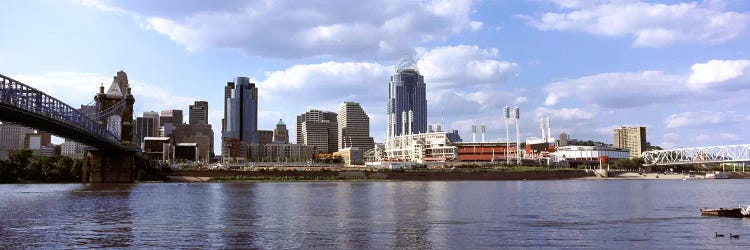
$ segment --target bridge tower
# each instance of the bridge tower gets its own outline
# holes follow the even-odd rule
[[[121,143],[129,150],[121,151],[108,151],[97,149],[89,150],[84,160],[83,173],[83,182],[103,183],[114,182],[133,182],[135,170],[135,156],[137,152],[133,142],[133,105],[135,101],[125,72],[119,71],[114,78],[110,86],[105,93],[104,86],[100,86],[99,91],[95,97],[96,112],[101,115],[98,123],[104,127],[110,132],[120,139]]]

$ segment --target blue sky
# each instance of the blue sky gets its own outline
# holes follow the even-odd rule
[[[271,129],[281,117],[292,126],[297,115],[311,108],[334,110],[341,101],[360,101],[371,119],[371,134],[379,142],[384,136],[388,78],[403,55],[413,56],[428,85],[428,123],[443,123],[445,128],[460,130],[462,137],[471,140],[470,124],[488,124],[487,138],[505,138],[501,106],[520,105],[522,137],[539,136],[538,118],[550,115],[553,135],[565,131],[575,138],[612,142],[612,128],[624,125],[647,125],[649,142],[669,148],[706,145],[741,144],[750,138],[746,124],[750,123],[750,1],[664,1],[544,0],[490,1],[457,0],[371,1],[191,1],[45,0],[41,1],[5,1],[0,19],[0,72],[46,91],[74,106],[90,102],[101,81],[108,85],[117,70],[127,71],[136,99],[136,112],[184,109],[195,100],[209,101],[210,119],[219,142],[224,84],[238,75],[254,78],[260,90],[259,128]]]

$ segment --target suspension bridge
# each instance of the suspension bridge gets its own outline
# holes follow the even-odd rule
[[[94,98],[95,107],[94,112],[86,112],[76,109],[46,93],[7,76],[0,74],[0,120],[44,131],[91,146],[84,160],[84,182],[133,182],[133,176],[134,158],[138,150],[132,142],[133,124],[133,104],[135,100],[131,93],[126,74],[121,70],[115,77],[108,91],[104,93],[104,85],[100,86],[99,91]]]

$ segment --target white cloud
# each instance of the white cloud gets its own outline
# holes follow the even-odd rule
[[[662,136],[664,140],[671,141],[675,141],[680,139],[682,137],[679,134],[675,133],[667,133]]]
[[[734,133],[730,133],[724,132],[726,133],[710,134],[700,134],[696,136],[691,139],[693,141],[698,142],[702,145],[703,144],[713,144],[717,145],[722,144],[731,143],[744,140],[742,136]]]
[[[472,21],[470,22],[471,30],[473,31],[477,31],[481,29],[483,25],[483,23],[478,21]]]
[[[594,118],[595,114],[591,112],[577,108],[568,108],[554,109],[542,107],[538,107],[535,111],[537,119],[544,117],[551,117],[551,119],[570,120],[586,120]]]
[[[708,135],[704,134],[699,134],[693,138],[694,141],[698,141],[701,142],[711,140],[712,137]]]
[[[546,94],[545,105],[551,106],[556,105],[567,99],[583,100],[585,103],[608,108],[629,108],[661,103],[680,103],[702,101],[716,101],[715,96],[736,96],[740,99],[742,95],[737,95],[737,90],[743,90],[750,89],[750,84],[738,79],[747,79],[750,74],[750,61],[744,60],[723,61],[712,60],[706,63],[696,63],[691,67],[693,71],[690,75],[669,74],[662,71],[620,72],[604,73],[572,79],[560,80],[546,85],[542,88]],[[725,88],[724,83],[730,84],[731,88]],[[732,95],[728,95],[726,91],[734,91]]]
[[[742,136],[732,133],[720,133],[719,136],[719,138],[726,140],[733,141],[739,141],[743,139]]]
[[[675,142],[670,142],[666,141],[659,144],[657,145],[664,149],[672,149],[676,148],[676,146]]]
[[[259,108],[271,107],[275,110],[282,111],[286,115],[296,115],[312,108],[335,110],[339,102],[346,101],[360,102],[367,113],[371,115],[371,135],[379,139],[385,130],[385,115],[389,76],[394,73],[395,66],[366,62],[323,62],[325,63],[295,65],[284,69],[265,73],[265,78],[258,83],[260,94],[264,97],[260,101]],[[487,69],[481,65],[503,64],[514,65],[514,63],[499,61],[497,48],[483,49],[476,46],[459,45],[452,47],[440,47],[430,50],[422,48],[418,54],[417,62],[420,72],[426,78],[429,122],[434,123],[444,120],[449,121],[478,116],[485,112],[500,112],[501,105],[517,105],[528,100],[521,90],[503,91],[497,85],[503,82],[511,72],[505,68],[498,67]],[[430,71],[437,65],[455,67],[462,67],[463,70],[451,70],[442,72]],[[278,104],[288,102],[294,99],[294,105],[282,107]],[[476,73],[473,77],[467,75],[466,70]]]
[[[528,16],[522,16],[531,25],[541,30],[572,31],[579,31],[598,35],[618,37],[627,35],[634,37],[633,46],[646,47],[663,46],[678,43],[690,42],[705,43],[720,43],[735,38],[745,30],[750,19],[750,14],[723,10],[721,5],[715,5],[699,4],[694,2],[688,3],[667,4],[653,3],[638,1],[584,1],[554,0],[555,4],[562,8],[562,12],[548,12],[534,17]]]
[[[615,128],[618,128],[623,127],[621,126],[615,125],[611,125],[613,126],[610,126],[598,128],[595,129],[598,134],[607,135],[612,135]],[[623,125],[623,126],[627,126],[628,125]]]
[[[410,52],[413,47],[432,41],[442,41],[451,36],[470,30],[478,30],[483,23],[470,19],[476,0],[406,1],[356,1],[334,0],[324,3],[287,0],[237,1],[208,1],[204,2],[164,1],[159,2],[114,0],[82,0],[81,4],[101,10],[128,13],[133,16],[147,28],[166,36],[190,50],[197,50],[210,47],[238,49],[253,55],[290,58],[310,56],[337,56],[352,57],[375,56],[392,57]]]
[[[359,62],[323,62],[325,63],[313,64],[295,65],[283,70],[265,73],[265,79],[259,83],[259,87],[265,96],[275,100],[304,96],[304,100],[299,101],[337,100],[341,101],[346,100],[363,102],[374,100],[383,93],[387,93],[387,83],[390,75],[393,71],[393,67],[375,63]]]
[[[417,54],[419,58],[417,65],[420,71],[425,77],[425,81],[438,87],[453,87],[457,85],[475,84],[479,83],[484,84],[496,84],[504,81],[517,73],[518,63],[499,60],[494,60],[499,56],[499,52],[497,48],[482,49],[477,46],[463,45],[456,46],[450,46],[438,47],[428,50],[421,48],[417,48]]]
[[[722,87],[722,85],[730,84],[734,81],[741,81],[739,82],[746,85],[750,84],[750,60],[711,60],[706,63],[700,63],[694,64],[691,68],[692,71],[688,80],[688,86],[697,89],[715,87]]]
[[[699,112],[685,112],[668,116],[664,121],[667,128],[696,127],[722,125],[727,123],[734,122],[741,120],[740,116],[732,112],[723,112],[701,111]]]
[[[661,71],[643,71],[634,73],[625,72],[605,73],[568,80],[559,81],[548,84],[543,89],[547,94],[545,105],[555,105],[567,98],[574,98],[604,107],[615,108],[626,108],[647,105],[658,102],[671,102],[674,97],[683,96],[686,90],[675,86],[686,81],[686,76],[667,74]]]
[[[26,74],[13,75],[12,78],[38,89],[62,101],[75,108],[79,108],[82,105],[93,103],[93,98],[99,90],[99,86],[103,83],[105,87],[105,91],[111,85],[114,74],[107,76],[100,74],[92,73],[70,72],[50,72],[42,75],[24,75]],[[196,98],[177,95],[172,94],[168,89],[145,83],[129,78],[133,94],[136,100],[135,107],[135,112],[149,111],[153,110],[158,111],[166,109],[186,109]]]

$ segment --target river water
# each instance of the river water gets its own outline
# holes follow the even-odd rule
[[[340,248],[348,249],[421,248],[476,249],[529,247],[536,248],[711,248],[750,248],[750,219],[700,217],[700,207],[736,207],[739,202],[750,201],[747,180],[698,180],[694,181],[664,180],[563,180],[558,181],[353,182],[287,183],[157,183],[122,185],[49,184],[0,185],[0,249],[29,248],[121,247],[142,248]],[[714,232],[740,234],[740,239],[715,238]]]

